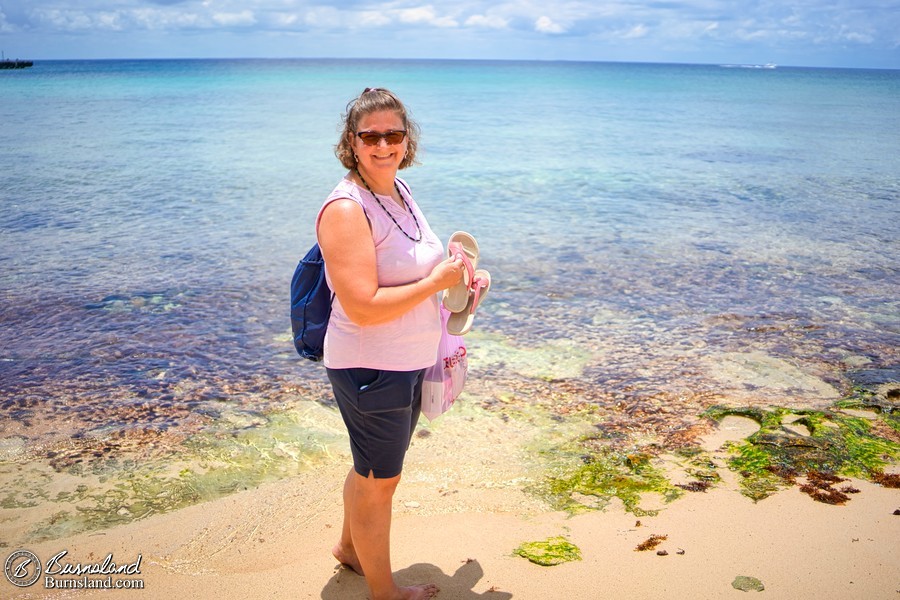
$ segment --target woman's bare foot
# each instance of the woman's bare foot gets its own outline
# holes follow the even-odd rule
[[[341,543],[337,543],[332,550],[333,555],[341,564],[346,566],[355,572],[360,575],[364,575],[362,567],[356,554],[355,550],[345,551]],[[427,599],[429,596],[425,596]]]
[[[439,588],[433,584],[425,584],[421,585],[400,588],[401,595],[398,597],[402,600],[426,600],[434,597],[439,592]]]

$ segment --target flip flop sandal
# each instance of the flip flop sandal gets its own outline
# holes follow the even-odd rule
[[[466,232],[458,231],[451,235],[448,243],[447,252],[448,257],[453,258],[460,257],[464,264],[464,271],[462,280],[457,284],[445,290],[443,297],[443,305],[452,313],[460,312],[465,310],[472,287],[479,256],[479,249],[475,238]]]
[[[490,289],[491,283],[491,274],[486,270],[480,269],[475,272],[467,304],[463,311],[452,313],[449,318],[447,324],[447,333],[454,335],[464,335],[471,329],[474,319],[476,310]]]

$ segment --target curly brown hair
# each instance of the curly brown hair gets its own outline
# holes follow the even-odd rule
[[[368,114],[381,111],[394,111],[399,115],[407,132],[407,152],[398,169],[403,169],[417,163],[416,155],[419,133],[419,126],[409,115],[408,110],[395,94],[384,88],[366,88],[358,97],[352,100],[347,104],[346,111],[342,116],[342,131],[339,141],[335,147],[335,154],[345,168],[352,169],[356,168],[357,162],[352,149],[352,142],[361,119]]]

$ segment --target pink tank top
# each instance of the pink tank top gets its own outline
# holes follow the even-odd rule
[[[390,322],[369,326],[357,326],[347,316],[337,297],[335,297],[324,344],[324,363],[326,367],[336,369],[363,367],[373,369],[399,371],[413,371],[431,366],[435,363],[441,334],[441,323],[439,313],[439,297],[437,294]],[[378,196],[384,208],[376,202],[371,193],[345,177],[328,196],[318,214],[316,228],[325,206],[338,199],[351,199],[362,206],[370,222],[376,251],[378,285],[384,287],[397,286],[417,281],[426,277],[443,258],[443,245],[430,228],[423,214],[403,184],[398,184],[401,193],[418,221],[422,239],[417,243],[407,238],[398,228],[391,217],[411,236],[416,237],[416,224],[407,210],[388,196]],[[331,284],[326,263],[326,280]]]

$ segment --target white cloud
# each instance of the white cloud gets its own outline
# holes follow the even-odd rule
[[[438,27],[454,27],[458,26],[458,22],[453,18],[446,16],[438,16],[432,5],[427,5],[415,8],[397,10],[396,13],[401,22],[409,24],[429,24]]]
[[[129,18],[134,28],[152,30],[196,29],[209,27],[209,23],[197,14],[169,11],[152,8],[134,10],[129,14]]]
[[[848,41],[853,43],[864,44],[869,44],[873,43],[874,39],[871,35],[865,33],[861,33],[856,31],[848,31],[844,30],[840,34],[842,38]]]
[[[420,23],[429,22],[435,18],[434,8],[427,6],[409,9],[401,9],[397,11],[400,21],[407,23]]]
[[[502,17],[495,15],[484,15],[479,14],[470,16],[466,19],[465,24],[466,26],[487,28],[494,29],[504,29],[508,27],[509,21]]]
[[[770,32],[764,29],[755,29],[739,28],[733,32],[733,36],[741,41],[750,42],[760,41],[767,38],[771,37]]]
[[[300,16],[295,13],[277,13],[270,15],[269,20],[275,26],[279,28],[292,28],[298,25],[301,21]]]
[[[125,27],[125,26],[121,17],[118,13],[107,12],[98,14],[95,19],[95,25],[97,29],[109,31],[122,31]]]
[[[563,33],[567,30],[563,26],[553,21],[550,17],[544,16],[540,16],[535,22],[534,27],[537,32],[552,34],[558,34]]]
[[[384,27],[389,25],[393,22],[384,12],[378,11],[363,11],[363,12],[352,14],[345,20],[350,27],[364,28],[375,27]]]
[[[245,27],[254,25],[256,22],[254,15],[250,10],[244,10],[238,13],[217,13],[212,16],[212,20],[217,24],[227,27],[232,27],[243,26]]]
[[[639,24],[624,32],[621,36],[622,39],[637,39],[645,37],[648,34],[649,30],[647,26],[643,24]]]
[[[728,33],[741,41],[755,41],[770,37],[770,30],[765,24],[761,23],[754,19],[745,19],[736,24],[738,26]]]
[[[68,32],[76,31],[89,30],[94,28],[94,24],[93,19],[79,11],[73,11],[54,9],[38,9],[32,13],[34,18],[39,22],[52,28]]]
[[[197,12],[185,11],[172,7],[155,7],[122,8],[110,11],[98,11],[49,9],[39,8],[30,12],[31,23],[53,30],[72,32],[149,30],[208,29],[223,27],[227,28],[238,27],[248,28],[257,24],[257,20],[253,12],[247,9],[236,12]]]
[[[322,28],[329,29],[339,27],[342,23],[341,12],[331,7],[318,7],[314,9],[307,11],[304,16],[303,21],[305,24],[313,28]],[[297,23],[297,20],[292,20],[291,23]]]

